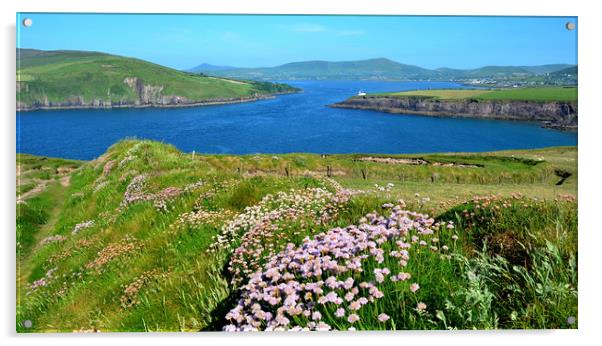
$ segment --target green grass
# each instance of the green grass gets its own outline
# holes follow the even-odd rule
[[[567,87],[535,87],[531,88],[519,88],[492,90],[454,90],[450,89],[432,90],[421,90],[400,92],[377,94],[375,95],[383,95],[404,97],[407,96],[415,96],[426,97],[444,100],[454,100],[469,99],[480,100],[503,101],[521,101],[544,102],[550,102],[554,101],[561,102],[577,102],[577,88]]]
[[[233,251],[249,229],[243,228],[233,239],[233,246],[214,253],[209,250],[222,225],[259,203],[268,194],[320,187],[334,192],[334,185],[326,176],[328,166],[336,183],[365,192],[352,197],[334,217],[319,225],[310,218],[294,219],[280,218],[270,224],[278,229],[276,238],[260,232],[258,243],[278,249],[331,228],[355,224],[367,213],[381,210],[382,203],[405,199],[410,209],[436,216],[438,220],[456,222],[459,239],[454,243],[449,232],[439,234],[440,241],[454,247],[454,256],[446,259],[428,252],[413,253],[410,269],[421,288],[417,296],[399,292],[399,286],[384,286],[388,298],[375,307],[362,310],[362,329],[399,328],[430,329],[457,328],[568,328],[566,317],[577,316],[576,293],[577,206],[572,196],[577,195],[577,149],[566,147],[486,153],[395,155],[385,157],[426,159],[431,164],[418,166],[357,161],[366,154],[321,156],[309,154],[224,156],[182,153],[170,145],[149,141],[125,140],[114,145],[99,159],[89,162],[62,162],[19,154],[20,163],[43,171],[74,164],[68,188],[53,179],[45,190],[29,199],[17,209],[18,269],[17,286],[17,330],[21,332],[93,330],[110,331],[191,331],[220,329],[225,324],[224,315],[235,306],[238,297],[226,268]],[[147,177],[140,190],[146,195],[160,192],[169,187],[183,188],[200,180],[204,184],[165,201],[165,208],[155,206],[149,199],[123,205],[124,196],[134,177],[143,174]],[[176,225],[182,214],[201,209],[214,214],[197,224]],[[377,311],[386,311],[396,323],[387,325],[368,322]],[[417,298],[429,306],[429,315],[417,316],[414,310]],[[555,185],[560,179],[553,172],[558,169],[574,173],[560,187]],[[95,223],[73,235],[74,226],[90,219]],[[46,276],[47,284],[31,291],[28,286]],[[477,165],[473,168],[439,165],[450,162]],[[59,234],[64,240],[43,244],[43,240]],[[474,195],[497,195],[484,201],[472,199]],[[19,322],[30,319],[34,327],[26,329]],[[93,270],[89,263],[100,263]],[[255,258],[264,264],[267,258]],[[278,203],[268,203],[268,210]]]
[[[137,90],[124,82],[126,78],[138,78],[146,86],[161,88],[160,95],[167,96],[179,96],[191,102],[246,98],[275,93],[295,91],[296,89],[282,84],[241,81],[209,77],[180,71],[137,59],[94,52],[66,51],[33,51],[30,55],[22,52],[18,60],[17,79],[20,85],[17,94],[17,100],[26,105],[31,106],[48,102],[59,104],[75,102],[80,96],[87,104],[96,99],[108,102],[134,104],[139,98]]]

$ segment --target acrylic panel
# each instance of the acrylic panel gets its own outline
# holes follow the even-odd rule
[[[577,329],[577,181],[578,78],[577,17],[265,15],[18,13],[16,51],[17,184],[16,189],[17,332],[73,332],[324,331],[470,329]]]

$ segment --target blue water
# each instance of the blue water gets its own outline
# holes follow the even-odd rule
[[[173,144],[183,151],[190,152],[239,154],[303,152],[322,153],[399,153],[477,151],[534,148],[563,145],[577,145],[577,134],[541,128],[538,124],[511,121],[441,118],[411,115],[398,115],[369,111],[331,108],[326,106],[345,99],[361,90],[368,92],[379,92],[416,89],[462,87],[456,83],[436,82],[314,81],[292,81],[287,83],[302,88],[304,93],[278,96],[274,99],[239,104],[188,108],[40,111],[17,114],[17,152],[76,159],[92,159],[104,153],[109,146],[121,139],[128,137],[147,138]]]

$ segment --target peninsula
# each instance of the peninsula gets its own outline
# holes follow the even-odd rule
[[[543,87],[541,88],[523,88],[501,89],[425,90],[359,95],[331,105],[330,107],[371,110],[402,114],[414,114],[432,116],[447,116],[491,119],[533,121],[541,122],[541,126],[565,130],[576,130],[578,122],[577,88],[569,87]]]

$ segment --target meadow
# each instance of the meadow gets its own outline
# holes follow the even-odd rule
[[[478,100],[505,101],[521,101],[544,102],[577,102],[577,87],[532,87],[529,88],[490,89],[492,90],[482,89],[453,90],[451,89],[429,90],[421,90],[400,92],[379,94],[379,95],[398,96],[422,96],[445,100],[473,99]]]
[[[19,171],[34,178],[46,171],[44,187],[17,203],[17,332],[321,330],[578,328],[577,293],[577,148],[567,147],[505,152],[407,155],[323,155],[305,154],[229,156],[182,153],[171,145],[145,140],[127,140],[114,144],[103,156],[88,162],[48,159],[21,154],[16,158]],[[22,323],[27,320],[33,323],[29,329]]]

